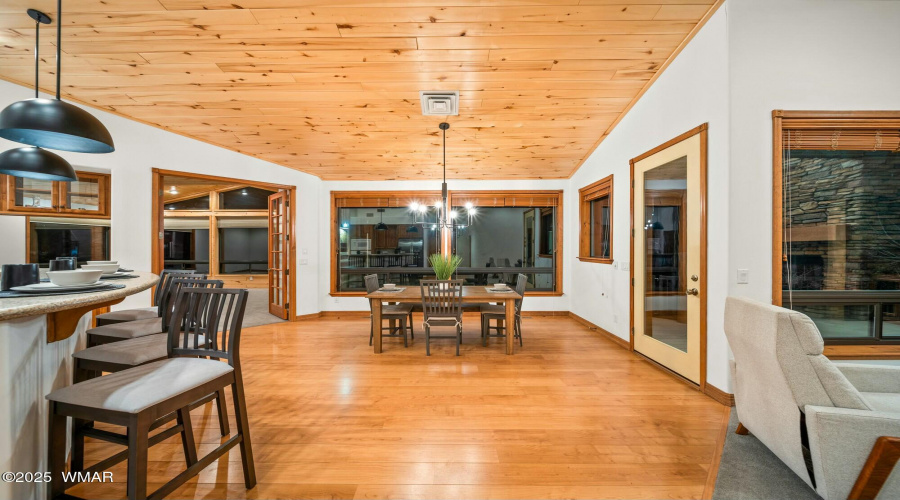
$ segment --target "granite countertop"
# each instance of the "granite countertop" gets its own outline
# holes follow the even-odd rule
[[[98,304],[132,295],[148,289],[156,284],[159,279],[157,275],[147,272],[134,272],[137,278],[115,280],[111,283],[127,285],[124,288],[101,292],[65,295],[10,298],[0,298],[0,321],[24,317],[41,315],[93,304]]]

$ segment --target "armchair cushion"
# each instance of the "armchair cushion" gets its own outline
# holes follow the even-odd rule
[[[898,418],[900,418],[900,393],[881,393],[867,392],[862,394],[870,407],[875,411],[880,411],[896,413],[898,414]]]
[[[900,393],[900,366],[894,365],[886,365],[855,363],[845,363],[835,362],[834,364],[856,389],[862,392],[891,393]]]

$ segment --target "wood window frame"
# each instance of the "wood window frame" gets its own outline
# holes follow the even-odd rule
[[[580,220],[579,247],[578,259],[583,262],[589,262],[605,264],[612,264],[614,260],[613,251],[613,226],[614,222],[613,213],[613,186],[614,174],[606,177],[580,189],[579,190]],[[591,202],[604,197],[609,197],[610,240],[609,244],[610,250],[609,257],[595,257],[590,255],[591,209]]]
[[[51,181],[51,198],[53,206],[51,209],[37,209],[29,207],[15,207],[14,197],[15,189],[15,177],[10,175],[0,175],[0,215],[28,215],[73,218],[111,219],[111,173],[76,170],[77,176],[97,180],[98,184],[98,211],[74,210],[64,207],[64,199],[66,192],[65,183],[61,181]]]
[[[284,191],[289,193],[289,208],[294,227],[290,228],[291,235],[296,235],[296,219],[297,195],[295,186],[245,180],[185,172],[152,168],[151,242],[151,271],[157,274],[164,268],[163,234],[167,212],[171,217],[209,217],[209,236],[210,268],[207,274],[210,279],[219,279],[225,282],[225,286],[236,287],[245,287],[250,275],[230,274],[219,274],[218,267],[219,257],[218,218],[239,217],[269,217],[268,207],[260,210],[226,210],[218,209],[218,192],[234,189],[237,186],[260,188],[277,192]],[[210,196],[210,210],[164,210],[163,189],[163,181],[165,177],[179,177],[208,180],[216,182],[229,183],[227,187],[202,193],[198,196]],[[288,264],[290,303],[288,317],[290,321],[297,321],[297,286],[296,237],[292,236],[289,247]],[[269,278],[265,275],[266,284]],[[264,276],[254,274],[253,277]]]
[[[900,130],[900,111],[888,111],[884,110],[866,111],[783,110],[777,109],[772,111],[773,142],[772,171],[773,190],[772,209],[772,304],[779,306],[783,306],[782,282],[783,278],[782,267],[783,246],[784,242],[783,225],[783,134],[785,130],[803,130],[829,128],[881,130]],[[900,344],[879,344],[843,345],[837,344],[825,345],[824,354],[832,359],[900,359]]]
[[[555,263],[555,274],[554,291],[539,291],[529,292],[529,296],[562,296],[563,205],[563,190],[496,190],[488,191],[466,190],[453,190],[448,192],[448,204],[461,206],[468,201],[472,201],[477,207],[519,207],[556,208],[554,243]],[[407,207],[411,201],[426,202],[440,198],[440,191],[331,191],[330,237],[331,241],[330,276],[330,295],[337,297],[359,297],[367,295],[365,291],[341,291],[337,289],[339,279],[337,261],[339,251],[338,214],[339,209],[356,206],[370,208]],[[446,255],[451,250],[451,235],[449,231],[444,231],[442,237],[441,252]]]

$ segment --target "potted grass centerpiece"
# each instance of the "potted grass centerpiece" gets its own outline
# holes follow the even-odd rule
[[[443,281],[450,280],[460,264],[462,259],[457,255],[451,255],[446,257],[440,254],[433,254],[429,257],[429,261],[437,279]]]

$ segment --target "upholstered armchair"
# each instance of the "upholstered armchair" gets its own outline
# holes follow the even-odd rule
[[[734,355],[734,389],[737,413],[741,424],[737,433],[752,433],[801,478],[827,500],[854,498],[900,498],[900,472],[893,471],[900,453],[900,431],[900,366],[847,363],[834,363],[823,355],[824,342],[814,322],[802,313],[741,298],[728,297],[726,305],[725,332]]]

